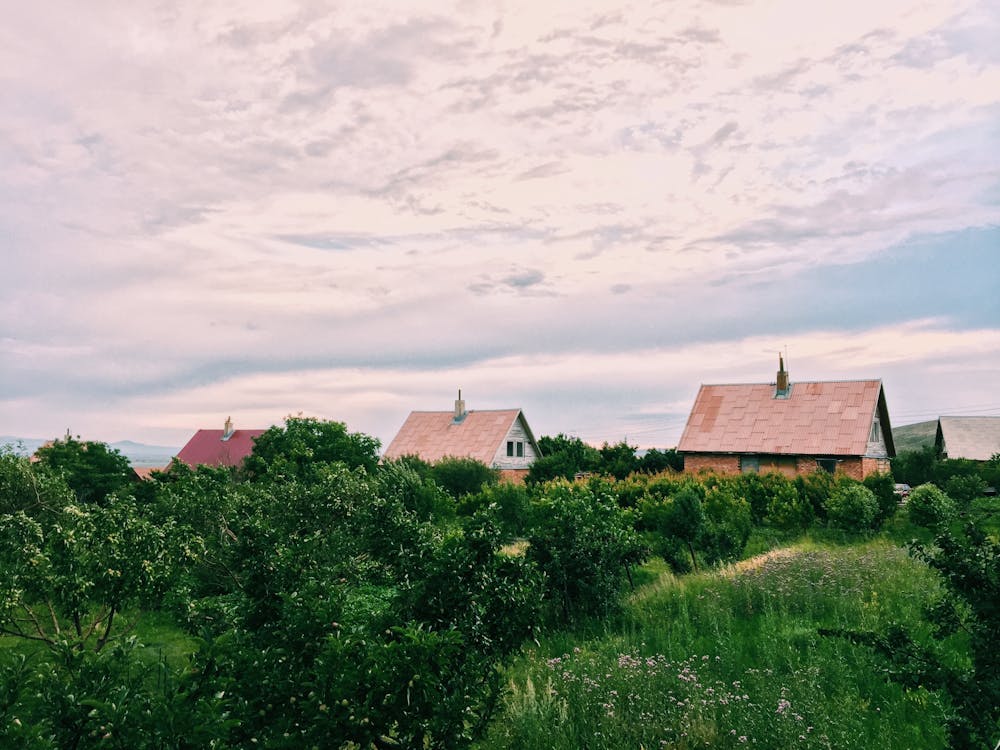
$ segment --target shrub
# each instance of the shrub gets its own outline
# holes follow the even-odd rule
[[[458,509],[461,515],[470,516],[481,511],[492,509],[505,539],[522,536],[527,528],[530,511],[529,492],[525,486],[508,482],[502,482],[495,485],[485,487],[477,494],[465,496],[459,500]]]
[[[835,489],[827,503],[827,516],[830,524],[838,528],[856,532],[873,528],[876,524],[879,513],[879,504],[874,493],[863,484],[852,483],[844,484]]]
[[[895,481],[891,473],[876,473],[868,476],[863,480],[863,485],[874,493],[878,506],[878,512],[874,524],[876,528],[880,526],[895,515],[898,509],[898,499],[895,493]]]
[[[916,525],[928,528],[936,528],[942,525],[955,514],[955,502],[935,485],[927,482],[912,490],[907,501],[907,508],[909,520]]]
[[[481,491],[484,487],[497,484],[500,472],[475,459],[466,457],[445,457],[434,464],[431,471],[431,478],[456,499],[471,494]]]
[[[827,471],[818,470],[806,475],[797,476],[794,482],[797,491],[812,509],[814,516],[818,519],[826,519],[826,505],[838,482],[834,474]]]
[[[775,478],[766,481],[768,485],[769,495],[768,508],[766,520],[769,524],[778,528],[789,530],[799,530],[807,528],[813,520],[813,510],[809,500],[796,491],[794,484],[776,475],[769,475]]]
[[[573,621],[581,616],[606,615],[617,606],[622,590],[623,580],[629,573],[628,567],[644,558],[644,550],[627,516],[613,496],[595,494],[587,486],[557,481],[546,486],[543,495],[533,510],[533,523],[529,533],[528,559],[536,563],[545,576],[546,597],[555,607],[554,615],[558,620]]]
[[[946,481],[944,488],[946,494],[960,505],[967,506],[975,499],[981,496],[986,488],[986,483],[983,479],[976,475],[967,475],[965,476],[953,476]]]

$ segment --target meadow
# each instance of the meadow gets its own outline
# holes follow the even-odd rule
[[[752,746],[774,748],[937,748],[946,746],[939,699],[922,689],[907,691],[883,679],[883,665],[871,653],[842,639],[819,636],[818,627],[878,630],[897,622],[919,631],[922,610],[938,591],[937,579],[926,566],[886,539],[836,545],[807,538],[720,569],[679,578],[664,570],[627,600],[622,616],[612,623],[551,635],[525,651],[509,670],[504,710],[479,748],[498,748],[735,748]]]

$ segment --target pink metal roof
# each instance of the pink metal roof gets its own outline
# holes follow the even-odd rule
[[[266,431],[262,429],[244,430],[235,430],[227,441],[222,440],[224,429],[199,429],[177,455],[177,458],[193,468],[199,465],[222,466],[240,466],[245,458],[252,452],[254,439]]]
[[[872,422],[881,401],[883,405],[881,380],[804,382],[793,383],[788,398],[775,398],[775,384],[701,385],[678,448],[682,452],[793,454],[800,455],[858,456],[866,454]],[[889,428],[886,414],[882,426],[886,432]]]
[[[455,422],[453,411],[428,412],[412,411],[384,453],[384,458],[398,458],[408,455],[415,455],[424,460],[432,463],[448,456],[457,457],[471,457],[491,466],[498,449],[521,412],[517,409],[506,410],[469,410],[460,422]]]

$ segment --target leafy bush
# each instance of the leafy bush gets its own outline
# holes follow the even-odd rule
[[[814,517],[819,520],[824,520],[826,516],[826,505],[831,495],[838,483],[838,479],[834,474],[827,471],[819,470],[809,474],[797,476],[794,482],[796,489],[812,509]]]
[[[523,485],[510,482],[502,482],[498,484],[484,487],[479,493],[465,496],[459,500],[458,509],[462,515],[471,516],[480,511],[492,510],[503,534],[505,539],[523,536],[528,525],[530,510],[530,497],[528,489]]]
[[[874,493],[864,485],[851,482],[842,484],[835,489],[827,503],[827,515],[829,523],[838,528],[856,532],[870,529],[874,527],[877,521],[879,513],[879,504]]]
[[[968,475],[962,476],[956,475],[951,477],[945,482],[944,489],[945,493],[957,503],[962,506],[967,506],[978,497],[982,496],[987,486],[985,481],[978,475]]]
[[[907,501],[907,511],[909,519],[914,524],[928,528],[938,528],[949,520],[955,513],[955,502],[936,486],[930,483],[926,483],[915,488],[911,491]]]
[[[863,485],[874,493],[878,506],[878,512],[874,523],[874,527],[879,527],[895,515],[898,509],[898,499],[895,493],[895,481],[891,473],[873,473],[864,478]]]
[[[792,482],[777,474],[769,474],[765,480],[765,491],[769,494],[766,519],[767,523],[780,529],[795,530],[801,530],[807,528],[814,518],[813,508],[809,500],[800,494]]]
[[[547,485],[533,509],[527,558],[536,563],[545,576],[546,598],[554,607],[552,614],[559,621],[573,621],[588,615],[606,615],[617,606],[625,577],[630,576],[629,567],[644,558],[644,549],[627,516],[613,496],[595,494],[586,486],[557,481]]]
[[[463,457],[445,457],[432,465],[431,472],[431,479],[456,499],[479,492],[485,487],[497,484],[500,476],[498,471],[473,458]]]

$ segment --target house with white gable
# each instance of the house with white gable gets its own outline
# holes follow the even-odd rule
[[[536,441],[523,413],[519,408],[498,410],[467,410],[460,390],[453,411],[412,411],[382,456],[387,459],[397,459],[407,456],[415,456],[432,464],[446,457],[472,458],[500,471],[502,478],[511,481],[523,482],[532,463],[541,455]]]

